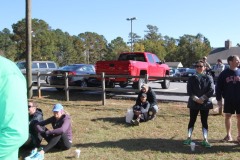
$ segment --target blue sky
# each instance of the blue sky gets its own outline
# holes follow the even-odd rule
[[[78,35],[79,33],[90,32],[95,32],[105,37],[109,43],[112,40],[119,36],[123,38],[126,43],[128,40],[128,35],[131,30],[131,23],[125,19],[128,18],[135,17],[138,19],[133,21],[133,32],[137,34],[143,38],[148,24],[156,26],[159,28],[159,33],[175,38],[179,38],[185,34],[195,35],[200,33],[209,39],[212,47],[223,47],[225,40],[231,40],[234,47],[238,43],[240,43],[240,28],[239,12],[240,0],[234,0],[223,1],[215,0],[144,0],[89,0],[85,1],[81,0],[32,0],[32,18],[41,19],[45,21],[54,29],[59,29],[72,35]],[[7,28],[12,30],[11,25],[17,22],[25,17],[25,0],[1,0],[0,19],[0,30]]]

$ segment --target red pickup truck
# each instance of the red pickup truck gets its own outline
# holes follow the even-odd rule
[[[170,70],[169,66],[161,62],[158,57],[154,54],[149,52],[124,52],[119,55],[118,60],[106,61],[97,61],[96,64],[96,74],[100,74],[105,71],[105,75],[118,75],[137,76],[141,76],[147,74],[149,75],[147,76],[164,77],[169,76]],[[138,88],[139,84],[144,82],[144,78],[133,78],[121,77],[118,77],[114,78],[110,78],[106,79],[106,80],[107,87],[113,87],[116,85],[114,84],[118,84],[123,88],[130,84],[129,83],[133,82],[132,85],[133,88],[136,89]],[[170,80],[162,80],[158,82],[160,82],[163,89],[165,89],[169,88],[170,84]],[[152,78],[153,79],[147,79],[150,81],[157,80]]]

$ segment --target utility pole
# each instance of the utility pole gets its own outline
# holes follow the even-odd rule
[[[26,19],[25,17],[26,23],[26,58],[27,66],[26,70],[27,86],[27,94],[28,98],[32,98],[33,97],[32,84],[32,37],[31,33],[32,31],[32,27],[31,10],[31,0],[26,0]]]
[[[133,52],[133,39],[132,26],[132,21],[137,19],[135,18],[137,17],[131,17],[133,18],[128,18],[125,20],[130,21],[131,21],[131,43],[130,41],[131,45],[131,52]]]

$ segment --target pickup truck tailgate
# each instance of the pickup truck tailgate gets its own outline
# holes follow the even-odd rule
[[[105,72],[105,74],[112,75],[128,75],[131,70],[130,66],[131,62],[129,61],[97,61],[95,68],[96,66],[96,73],[98,74],[102,74],[100,73]]]

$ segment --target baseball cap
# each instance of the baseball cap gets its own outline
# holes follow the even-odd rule
[[[142,97],[147,97],[147,94],[146,93],[142,93],[141,96]]]
[[[63,110],[63,106],[62,105],[58,103],[59,104],[55,104],[52,111],[55,112],[57,112]]]

